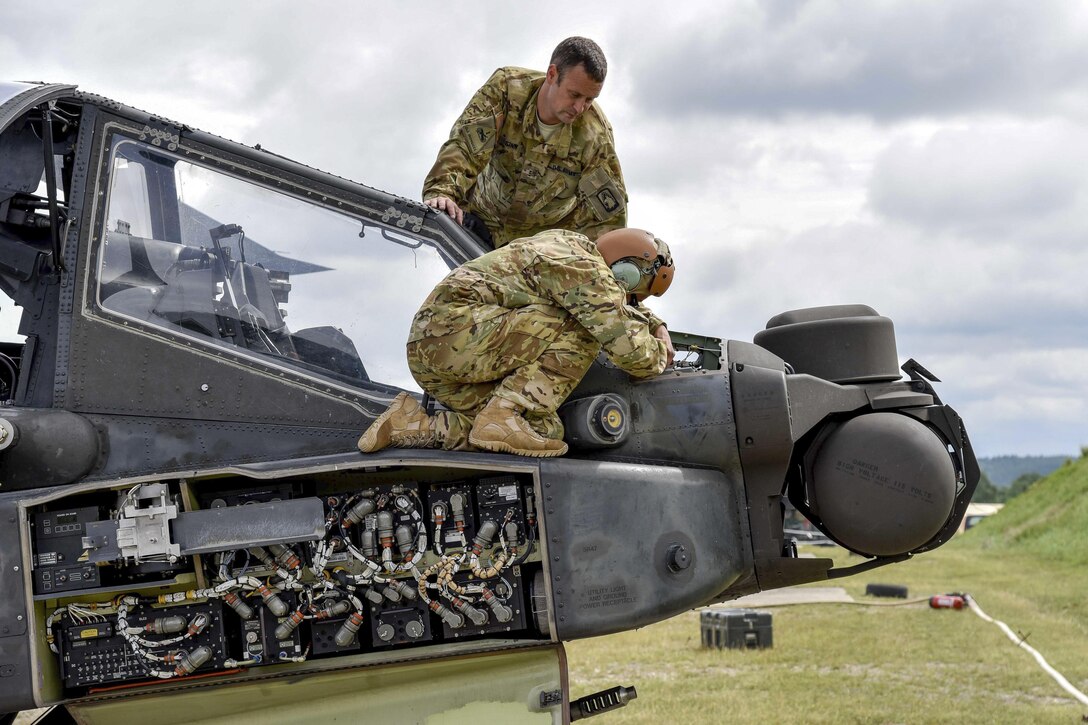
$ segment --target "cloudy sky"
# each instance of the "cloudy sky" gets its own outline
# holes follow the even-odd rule
[[[415,199],[439,145],[472,92],[501,64],[543,68],[556,42],[575,33],[596,39],[609,57],[610,73],[599,101],[613,125],[630,198],[630,224],[651,229],[672,244],[680,276],[667,297],[654,306],[674,329],[749,341],[774,314],[796,307],[861,302],[895,321],[900,359],[915,358],[944,380],[938,392],[964,416],[978,454],[1075,454],[1088,439],[1088,6],[1069,2],[990,0],[867,2],[707,1],[598,3],[422,0],[401,3],[191,2],[50,3],[7,0],[0,29],[0,78],[71,83],[146,110]]]

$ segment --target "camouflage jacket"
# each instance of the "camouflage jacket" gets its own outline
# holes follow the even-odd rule
[[[499,324],[506,315],[532,306],[540,315],[521,315],[528,335],[536,325],[561,325],[572,317],[588,331],[615,364],[635,377],[648,377],[662,373],[668,360],[665,343],[651,334],[663,322],[644,307],[627,305],[627,295],[589,238],[571,231],[555,230],[514,241],[454,269],[431,293],[413,320],[408,343],[462,332],[470,336]]]
[[[516,238],[555,228],[574,230],[594,239],[606,231],[626,226],[626,193],[609,123],[596,104],[591,106],[571,124],[565,124],[546,142],[537,125],[537,97],[545,74],[521,68],[499,68],[473,97],[454,125],[423,185],[423,200],[443,195],[482,218],[492,234],[497,248]]]

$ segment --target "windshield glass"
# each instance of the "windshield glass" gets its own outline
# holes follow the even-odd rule
[[[364,219],[170,155],[154,147],[120,138],[113,145],[105,231],[98,259],[98,301],[104,309],[219,346],[240,349],[314,375],[354,384],[369,380],[418,391],[406,367],[404,347],[411,319],[430,290],[455,264],[431,241],[373,219]]]

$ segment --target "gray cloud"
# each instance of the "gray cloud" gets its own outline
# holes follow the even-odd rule
[[[747,253],[723,255],[720,250],[682,247],[684,266],[677,271],[685,285],[692,284],[699,303],[686,309],[699,311],[685,321],[705,328],[715,323],[713,310],[726,310],[746,328],[757,328],[769,317],[788,308],[859,302],[869,304],[893,319],[907,347],[945,353],[971,349],[983,356],[1010,349],[1043,349],[1059,345],[1088,348],[1088,289],[1080,281],[1088,264],[1088,251],[1078,249],[1040,254],[1030,246],[1000,248],[950,235],[935,236],[883,222],[830,225],[770,240]]]
[[[551,38],[540,49],[502,33],[492,44],[458,43],[456,66],[449,62],[451,30],[463,22],[453,6],[435,4],[428,13],[408,6],[327,6],[324,14],[317,7],[272,0],[255,13],[252,6],[198,0],[167,10],[152,3],[118,2],[107,12],[94,5],[66,5],[58,23],[41,24],[34,13],[6,13],[11,22],[2,32],[8,42],[0,45],[0,68],[17,69],[20,77],[78,83],[82,88],[251,145],[261,143],[263,147],[341,175],[415,198],[441,140],[470,95],[499,63],[485,58],[489,53],[523,64],[550,51]],[[474,30],[488,36],[486,13]]]
[[[664,25],[671,37],[684,38],[681,49],[665,44],[633,60],[632,74],[641,82],[635,94],[635,104],[649,114],[682,114],[719,113],[762,116],[793,113],[861,114],[884,120],[923,115],[947,115],[983,109],[1037,113],[1073,106],[1083,112],[1088,94],[1088,80],[1081,70],[1088,64],[1088,49],[1083,42],[1084,19],[1077,5],[1048,0],[1032,4],[1008,0],[943,0],[939,2],[832,2],[728,3],[708,17],[704,14]],[[662,26],[655,25],[645,33],[662,34]]]
[[[1015,123],[1006,121],[938,131],[924,143],[896,142],[876,159],[869,191],[872,208],[885,217],[928,230],[956,230],[993,241],[1021,240],[1037,243],[1050,249],[1056,246],[1081,246],[1088,230],[1088,179],[1083,170],[1088,167],[1088,134],[1080,125],[1062,121]]]

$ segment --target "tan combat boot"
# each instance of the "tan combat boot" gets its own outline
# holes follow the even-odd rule
[[[568,445],[560,440],[550,439],[542,436],[532,429],[522,416],[517,405],[499,397],[493,397],[476,417],[468,439],[472,445],[483,450],[534,457],[553,457],[562,455],[568,451]]]
[[[417,400],[405,392],[401,392],[386,410],[374,422],[358,440],[358,449],[365,453],[375,452],[390,446],[404,448],[432,448],[437,446],[438,441],[433,418],[429,416]]]

